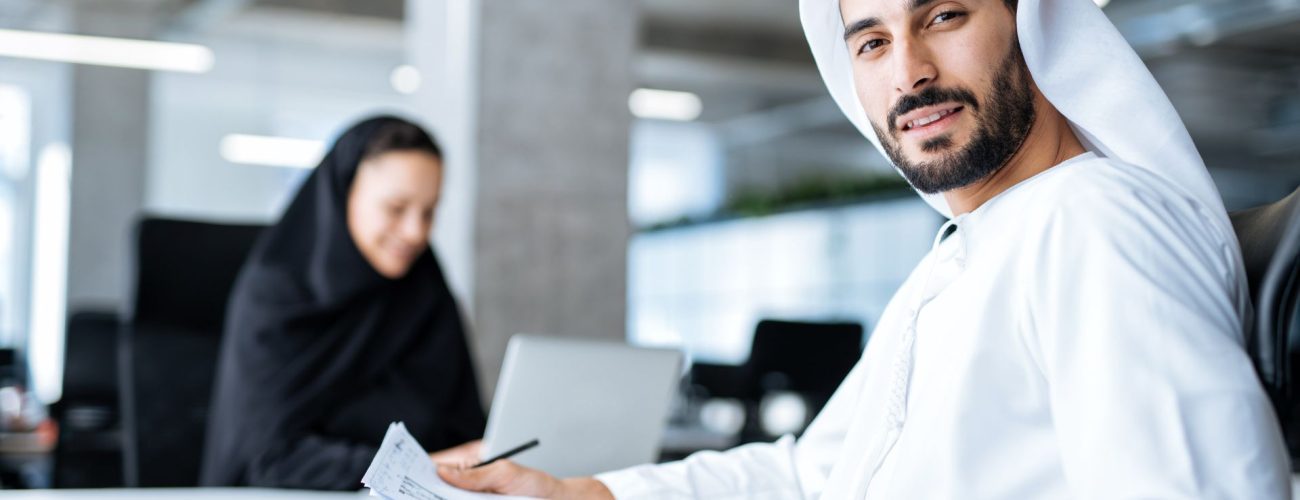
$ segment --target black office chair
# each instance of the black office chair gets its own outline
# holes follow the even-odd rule
[[[80,311],[70,315],[66,327],[62,396],[50,409],[52,418],[59,424],[58,442],[55,450],[53,483],[56,488],[98,488],[123,486],[122,447],[116,353],[120,323],[117,313],[97,311]]]
[[[263,228],[255,225],[228,225],[145,217],[137,226],[137,277],[133,317],[120,336],[120,369],[124,446],[124,474],[127,487],[197,486],[206,431],[206,417],[215,373],[227,301],[236,275]]]
[[[1260,378],[1272,401],[1283,428],[1293,465],[1300,464],[1300,392],[1295,367],[1300,355],[1300,189],[1276,203],[1232,213],[1231,218],[1242,248],[1254,310],[1252,325],[1246,332],[1246,346]]]
[[[805,400],[810,418],[819,412],[862,354],[864,327],[857,323],[822,323],[769,320],[761,320],[756,328],[749,358],[741,368],[744,375],[743,393],[747,408],[746,424],[741,434],[741,443],[771,439],[761,429],[759,419],[759,404],[765,395],[773,391],[787,391],[797,393]]]
[[[810,409],[814,413],[821,408],[861,356],[863,344],[863,326],[857,323],[822,323],[783,321],[767,319],[760,321],[756,328],[749,358],[745,364],[748,391],[751,397],[757,398],[770,391],[781,390],[797,392],[809,397],[816,406]]]
[[[743,366],[698,362],[693,362],[689,371],[687,379],[689,395],[702,398],[719,398],[742,399],[748,396],[745,371]]]

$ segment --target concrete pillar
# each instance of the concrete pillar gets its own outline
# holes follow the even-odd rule
[[[128,306],[131,282],[133,225],[142,208],[147,168],[150,73],[146,71],[81,65],[72,68],[71,148],[72,154],[71,203],[69,226],[67,308],[69,313],[88,308],[104,308],[122,311]],[[149,39],[154,28],[154,11],[148,3],[80,2],[72,14],[75,33]]]
[[[443,17],[430,16],[422,34],[413,36],[411,47],[418,68],[420,51],[441,50],[444,63],[458,50],[472,54],[469,75],[458,75],[447,67],[421,69],[427,84],[442,78],[462,78],[461,83],[438,83],[445,89],[469,82],[461,91],[442,94],[474,105],[438,133],[452,142],[448,162],[471,161],[472,177],[472,257],[459,262],[472,264],[470,299],[474,346],[484,392],[491,395],[509,336],[520,332],[623,341],[626,328],[626,256],[630,228],[627,216],[628,147],[631,119],[626,102],[633,85],[631,65],[637,37],[638,13],[632,0],[495,0],[488,2],[442,0],[439,7],[414,7],[425,2],[410,0],[407,14],[418,16],[419,9],[442,9]],[[446,16],[465,4],[473,5],[472,24],[468,45],[449,36],[466,29]],[[425,114],[458,113],[452,105],[421,110]],[[467,150],[456,151],[454,141],[468,139]],[[440,207],[439,226],[446,214],[457,207]],[[448,176],[467,175],[453,167]]]
[[[628,147],[631,119],[626,100],[633,87],[631,68],[638,24],[635,3],[629,0],[575,0],[540,2],[533,0],[483,1],[479,90],[478,165],[475,316],[486,382],[497,379],[495,370],[510,334],[528,332],[620,341],[625,338],[627,240],[630,234],[627,212]]]

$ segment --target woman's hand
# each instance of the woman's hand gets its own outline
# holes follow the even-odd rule
[[[482,444],[482,440],[475,440],[454,447],[435,452],[429,454],[430,459],[435,463],[439,465],[447,465],[455,467],[469,467],[477,464],[481,461]]]
[[[443,465],[438,466],[438,473],[443,480],[456,487],[467,490],[512,495],[564,500],[591,499],[614,500],[611,492],[600,482],[592,478],[582,478],[558,479],[544,472],[521,466],[509,460],[500,460],[491,464],[477,468],[461,468]]]

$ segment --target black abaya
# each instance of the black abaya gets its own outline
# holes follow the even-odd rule
[[[369,139],[382,128],[400,122],[385,116],[363,122],[345,132],[300,189],[281,220],[262,236],[238,277],[231,297],[209,423],[201,482],[213,486],[244,485],[320,489],[360,489],[360,479],[391,421],[401,421],[428,450],[441,449],[481,437],[485,422],[459,311],[431,250],[423,251],[404,277],[392,281],[377,273],[364,259],[350,237],[346,222],[348,191]]]

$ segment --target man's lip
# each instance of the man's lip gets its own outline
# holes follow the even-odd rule
[[[962,104],[948,103],[924,107],[912,111],[898,118],[896,122],[897,129],[901,131],[909,131],[912,127],[908,125],[914,121],[931,116],[937,113],[948,112],[952,112],[964,108]]]

